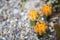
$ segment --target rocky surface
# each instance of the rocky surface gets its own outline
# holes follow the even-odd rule
[[[42,5],[44,5],[44,2],[39,0],[27,0],[25,4],[24,5],[24,9],[21,7],[21,0],[0,0],[0,40],[39,40],[37,36],[34,32],[33,27],[30,26],[28,15],[29,9],[33,9],[32,8],[37,10],[41,10],[38,8],[42,8]],[[51,38],[54,38],[53,34],[48,36],[50,36],[50,38],[49,39],[41,38],[41,40],[49,40],[50,39],[51,40]],[[52,33],[53,33],[54,29],[53,31],[51,27],[49,27],[50,28]],[[40,5],[38,6],[40,7],[34,7],[38,4]],[[40,2],[41,4],[38,3]],[[23,9],[23,11],[21,10]],[[36,5],[35,4],[36,2]],[[51,24],[52,24],[52,23],[51,22]]]

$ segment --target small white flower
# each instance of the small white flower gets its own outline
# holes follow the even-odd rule
[[[44,20],[43,16],[42,19],[43,20]]]

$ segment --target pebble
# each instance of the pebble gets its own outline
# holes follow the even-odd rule
[[[26,13],[23,12],[19,14],[21,15],[22,16]]]
[[[19,13],[18,9],[14,9],[13,12],[15,14]]]
[[[51,25],[53,27],[54,26],[53,22],[50,22],[49,25]]]

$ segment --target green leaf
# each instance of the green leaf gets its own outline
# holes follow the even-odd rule
[[[45,17],[44,15],[43,17],[46,22],[47,18],[46,15]]]
[[[39,40],[41,37],[43,37],[43,35],[39,35],[39,33],[37,36]]]
[[[45,32],[44,37],[49,38],[48,33],[46,33]]]
[[[26,0],[21,0],[21,2],[26,2]]]
[[[34,26],[36,22],[31,20],[30,21],[30,25],[33,26]]]
[[[20,2],[22,9],[21,13],[22,12],[23,12],[25,8],[24,6],[26,1],[27,0],[21,0],[21,4]]]

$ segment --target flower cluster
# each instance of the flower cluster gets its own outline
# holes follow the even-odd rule
[[[38,11],[34,10],[34,9],[29,11],[29,17],[31,21],[35,21],[42,16],[39,15],[43,14],[43,16],[47,16],[46,17],[52,14],[52,6],[48,4],[47,4],[43,6],[41,10],[42,11]],[[46,34],[46,32],[48,29],[48,27],[46,23],[44,23],[46,22],[42,20],[41,22],[39,19],[38,23],[37,21],[35,26],[34,24],[34,32],[40,35],[43,35],[45,32]]]
[[[41,9],[43,16],[48,16],[52,14],[52,6],[47,4],[43,6],[42,9],[42,11]],[[33,21],[35,21],[39,18],[41,13],[40,12],[40,11],[37,11],[33,9],[31,10],[30,10],[29,14],[29,18]]]

